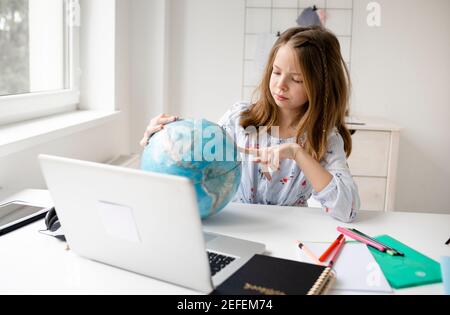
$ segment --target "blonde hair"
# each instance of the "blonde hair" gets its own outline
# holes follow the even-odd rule
[[[298,57],[298,61],[305,86],[308,102],[300,108],[300,118],[297,124],[297,142],[301,143],[301,138],[306,134],[305,148],[317,161],[321,161],[327,152],[328,135],[336,126],[344,141],[344,149],[348,157],[351,153],[352,147],[351,135],[345,124],[345,116],[347,112],[351,85],[348,70],[342,57],[339,43],[335,35],[323,27],[297,27],[289,29],[281,34],[271,50],[268,63],[263,74],[263,77],[257,90],[259,95],[258,101],[242,113],[240,123],[242,127],[246,128],[250,126],[260,127],[265,125],[269,130],[278,123],[278,108],[270,90],[270,81],[273,69],[273,64],[278,51],[282,46],[287,45],[294,49]]]

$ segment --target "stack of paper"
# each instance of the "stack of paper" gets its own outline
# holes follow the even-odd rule
[[[336,274],[336,281],[332,289],[335,290],[360,291],[392,293],[392,290],[379,266],[365,244],[349,242],[347,242],[342,249],[333,268]],[[318,257],[329,247],[330,243],[303,243]],[[300,250],[300,261],[314,263]]]

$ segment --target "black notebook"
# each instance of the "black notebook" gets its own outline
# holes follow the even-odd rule
[[[330,268],[318,265],[261,255],[256,255],[248,261],[248,262],[216,288],[211,294],[214,295],[316,295],[325,294],[334,281],[335,277]]]

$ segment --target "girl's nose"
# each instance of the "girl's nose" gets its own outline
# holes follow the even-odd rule
[[[285,80],[283,78],[279,78],[281,79],[277,82],[277,88],[283,91],[286,91],[287,90],[287,86]]]

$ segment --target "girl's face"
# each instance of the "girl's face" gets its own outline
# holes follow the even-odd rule
[[[302,74],[301,75],[297,60],[297,54],[292,48],[285,44],[284,46],[280,47],[277,53],[274,61],[272,73],[270,81],[270,91],[277,105],[282,109],[295,110],[303,106],[308,100]]]

